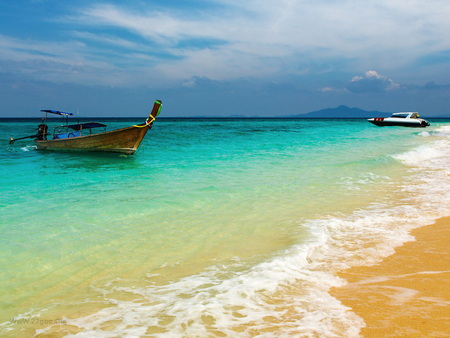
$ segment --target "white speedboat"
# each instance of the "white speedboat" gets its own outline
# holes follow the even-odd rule
[[[402,112],[400,113],[394,113],[391,117],[383,118],[382,117],[378,118],[373,118],[367,120],[374,125],[381,126],[394,126],[417,127],[426,127],[430,125],[426,120],[419,118],[419,114],[416,112]]]

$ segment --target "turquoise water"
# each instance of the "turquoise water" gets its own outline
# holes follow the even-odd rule
[[[410,239],[408,231],[449,213],[447,192],[450,181],[446,166],[450,160],[450,122],[432,121],[432,126],[425,129],[375,127],[364,120],[214,119],[159,119],[148,133],[137,153],[132,156],[111,154],[35,151],[32,140],[23,140],[9,146],[8,138],[32,134],[37,122],[24,121],[18,131],[14,121],[0,120],[0,182],[2,189],[0,204],[1,253],[0,260],[0,334],[13,337],[59,332],[59,336],[96,337],[236,337],[327,336],[357,337],[363,321],[328,294],[328,289],[346,282],[336,277],[337,272],[352,266],[373,264],[393,252],[393,248]],[[107,122],[109,130],[141,122],[115,119]]]

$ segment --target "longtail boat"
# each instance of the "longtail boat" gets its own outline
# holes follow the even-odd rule
[[[156,100],[151,113],[145,122],[141,124],[110,131],[106,131],[106,125],[101,123],[91,122],[72,124],[68,124],[68,117],[73,114],[59,111],[49,110],[40,110],[46,113],[46,117],[38,127],[37,134],[16,139],[10,138],[10,143],[14,143],[17,139],[34,138],[38,150],[86,151],[93,151],[122,153],[131,155],[135,153],[147,132],[151,128],[155,118],[159,115],[162,105],[161,100]],[[48,113],[63,116],[66,120],[65,125],[54,127],[52,133],[48,133],[47,116]],[[99,130],[94,128],[103,128],[103,131],[98,133],[92,133],[92,129]]]

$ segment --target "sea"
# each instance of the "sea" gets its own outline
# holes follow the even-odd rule
[[[0,337],[359,337],[365,320],[329,294],[330,289],[347,284],[338,274],[352,267],[376,265],[405,242],[415,240],[410,234],[412,229],[431,224],[438,218],[450,215],[450,120],[429,119],[431,126],[426,128],[377,127],[362,119],[184,119],[158,118],[134,156],[117,154],[37,151],[31,138],[9,144],[9,137],[17,138],[35,133],[39,119],[0,119]],[[130,118],[102,120],[110,130],[143,122]]]

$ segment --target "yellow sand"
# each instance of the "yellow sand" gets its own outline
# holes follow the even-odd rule
[[[363,318],[367,326],[361,330],[361,337],[450,337],[450,217],[438,220],[435,224],[417,229],[411,233],[417,241],[407,243],[396,249],[396,253],[375,266],[353,268],[339,275],[350,283],[346,286],[332,290],[332,295],[342,301],[343,304],[353,309],[356,314]]]

